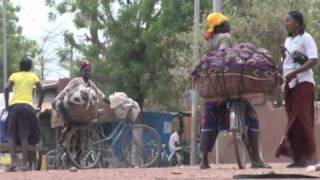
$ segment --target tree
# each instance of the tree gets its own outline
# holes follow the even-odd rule
[[[308,29],[306,30],[312,34],[316,41],[320,39],[320,34],[318,30],[320,25],[320,10],[319,12],[320,2],[315,0],[307,1],[309,0],[277,0],[279,1],[267,0],[263,1],[257,0],[238,0],[236,1],[230,0],[223,1],[224,12],[229,18],[231,26],[234,43],[245,42],[250,42],[254,44],[258,47],[262,47],[271,51],[275,60],[281,66],[280,60],[279,47],[283,43],[287,35],[284,24],[285,17],[290,10],[295,9],[299,9],[304,14]],[[177,34],[178,38],[185,40],[186,48],[184,49],[178,49],[174,52],[179,54],[180,59],[186,64],[185,69],[190,67],[191,61],[186,57],[190,56],[192,39],[188,38],[193,35],[189,32],[185,34]],[[275,94],[275,98],[279,103],[282,102],[280,89],[277,89],[277,93]],[[202,32],[206,31],[206,22],[205,15],[202,19]],[[314,69],[317,75],[320,75],[319,65]],[[210,8],[201,6],[206,12],[210,12]],[[203,43],[202,36],[198,43]],[[317,81],[319,82],[319,76],[316,76]]]
[[[97,60],[101,59],[100,55],[106,55],[106,41],[102,39],[105,35],[105,24],[107,20],[106,11],[109,5],[113,1],[103,0],[89,0],[91,1],[83,0],[62,0],[58,1],[54,0],[46,0],[46,5],[52,8],[54,10],[49,13],[49,19],[53,21],[57,16],[65,14],[70,13],[74,14],[74,24],[77,29],[86,31],[81,38],[76,38],[72,32],[68,31],[64,32],[65,43],[71,47],[76,49],[82,54],[92,59]]]
[[[57,14],[51,13],[50,17],[54,17],[58,14],[71,13],[75,14],[74,22],[79,29],[86,29],[88,33],[83,41],[79,41],[70,32],[66,38],[71,45],[76,48],[82,55],[93,59],[95,64],[94,69],[94,79],[108,91],[123,91],[138,101],[141,106],[147,105],[148,108],[167,109],[177,108],[178,97],[181,92],[172,79],[175,77],[174,69],[177,65],[177,58],[174,49],[185,48],[184,43],[176,38],[176,34],[191,30],[192,25],[193,7],[193,1],[169,0],[133,0],[129,1],[117,0],[101,0],[87,1],[83,0],[73,1],[69,1],[63,0],[58,2],[51,0],[47,0],[47,5],[54,8]],[[203,1],[202,5],[209,4],[209,1]]]
[[[20,9],[19,7],[15,7],[10,3],[8,3],[7,8],[7,34],[8,42],[7,47],[8,55],[7,60],[8,58],[8,72],[9,76],[12,72],[19,70],[19,61],[20,61],[22,57],[29,56],[27,57],[35,58],[36,56],[39,52],[39,50],[35,41],[27,39],[27,38],[22,35],[22,27],[21,27],[17,25],[18,19],[16,15],[16,14]],[[0,47],[0,57],[3,57],[3,44],[1,44]],[[1,65],[0,70],[1,75],[3,72],[3,61],[1,61],[0,64]],[[0,84],[1,89],[3,89],[3,80],[1,77],[0,82],[1,86]],[[3,42],[3,36],[0,37],[0,42]],[[3,11],[2,7],[0,11],[1,16],[2,18],[2,9]],[[1,22],[0,28],[2,28],[2,24]]]
[[[190,82],[186,79],[187,73],[193,63],[191,51],[192,37],[193,1],[187,0],[64,0],[58,1],[52,0],[46,0],[48,6],[54,10],[50,15],[51,19],[57,16],[72,12],[75,16],[74,23],[78,29],[84,31],[84,35],[78,39],[72,32],[65,32],[65,40],[67,48],[60,50],[61,58],[65,60],[71,59],[74,64],[81,56],[91,58],[94,63],[94,73],[93,77],[106,92],[123,91],[136,100],[147,109],[168,110],[178,110],[179,106],[179,101],[190,86]],[[224,13],[231,19],[232,31],[235,42],[251,42],[257,46],[269,49],[277,61],[279,60],[278,46],[283,43],[286,36],[285,28],[283,24],[284,17],[290,9],[298,8],[305,14],[309,26],[319,27],[319,2],[315,0],[267,0],[263,1],[257,0],[225,0],[223,1]],[[201,0],[202,33],[206,28],[205,18],[212,10],[212,0]],[[316,28],[312,28],[310,31],[317,40],[320,34]],[[203,44],[202,37],[198,43]]]
[[[138,100],[139,104],[142,105],[146,102],[149,108],[156,103],[159,110],[162,104],[164,109],[167,108],[172,109],[177,104],[179,91],[172,80],[174,76],[169,70],[175,67],[176,63],[176,56],[171,52],[175,48],[181,47],[179,42],[174,38],[176,33],[187,31],[192,27],[192,2],[181,3],[176,0],[166,0],[160,1],[154,0],[150,1],[136,1],[132,3],[124,3],[121,8],[118,18],[110,17],[114,20],[108,22],[108,34],[112,43],[108,50],[108,54],[107,59],[109,63],[108,70],[111,74],[111,83],[118,89],[127,92]]]
[[[228,1],[224,1],[226,8],[226,13],[231,16],[231,22],[235,39],[239,42],[247,41],[252,42],[259,47],[263,47],[271,51],[276,61],[281,65],[280,61],[279,46],[284,43],[284,41],[287,35],[284,24],[285,17],[290,10],[297,9],[303,13],[308,32],[312,35],[317,43],[320,39],[320,33],[318,30],[320,26],[320,17],[319,12],[320,2],[316,0],[281,0],[275,1],[269,0],[261,1],[257,0],[235,1],[230,0]],[[320,65],[317,65],[314,69],[316,75],[315,77],[318,85],[320,81]],[[279,88],[276,95],[278,102],[283,101],[279,97],[280,90]],[[320,91],[319,85],[317,86],[318,92]]]

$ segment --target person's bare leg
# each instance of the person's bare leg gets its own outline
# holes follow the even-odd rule
[[[255,131],[248,130],[248,143],[249,145],[247,146],[249,155],[250,156],[252,168],[270,168],[272,167],[263,161],[262,160],[259,153],[259,132],[255,132]]]
[[[28,143],[27,139],[23,138],[25,139],[21,139],[22,151],[22,165],[21,169],[24,170],[28,170],[27,161],[28,163]]]
[[[207,131],[201,132],[200,147],[201,152],[201,156],[200,169],[206,169],[210,168],[209,163],[208,157],[208,153],[211,152],[212,149],[214,145],[219,132],[218,130],[214,130],[212,131]]]
[[[29,169],[35,169],[36,167],[36,151],[28,151],[28,165]]]
[[[15,150],[16,152],[16,145],[14,140],[13,139],[9,139],[8,141],[9,149],[11,160],[11,164],[8,168],[7,171],[15,171],[17,164],[17,158]]]

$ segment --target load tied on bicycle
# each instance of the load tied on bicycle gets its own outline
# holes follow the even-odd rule
[[[320,67],[319,62],[320,26],[320,0],[32,0],[1,0],[2,33],[0,51],[3,60],[0,63],[0,143],[0,180],[33,179],[56,179],[63,180],[84,179],[95,180],[110,179],[121,180],[211,179],[300,178],[320,176]]]
[[[205,99],[204,110],[204,120],[201,129],[201,141],[200,139],[201,159],[200,168],[205,169],[209,168],[208,153],[212,150],[220,130],[228,130],[231,132],[235,151],[236,162],[241,169],[245,167],[246,160],[244,159],[247,150],[253,168],[266,168],[270,166],[261,159],[259,152],[259,124],[257,114],[251,102],[252,101],[265,101],[265,97],[272,95],[279,85],[282,83],[280,66],[274,60],[269,50],[259,48],[248,42],[235,44],[232,41],[230,31],[230,25],[227,17],[220,13],[215,12],[208,15],[207,20],[208,26],[208,30],[205,34],[205,38],[206,44],[204,52],[199,64],[191,71],[191,76],[193,87],[199,91],[201,97]]]
[[[52,104],[53,108],[53,116],[51,122],[54,127],[63,127],[60,134],[58,148],[51,150],[47,153],[48,168],[57,169],[62,169],[73,166],[81,168],[108,167],[112,159],[115,155],[113,148],[115,145],[119,146],[121,159],[126,162],[129,167],[150,167],[155,163],[160,153],[161,147],[160,137],[157,131],[147,125],[138,123],[139,120],[140,108],[137,102],[130,98],[123,92],[117,92],[106,98],[104,94],[90,79],[91,69],[90,61],[86,60],[81,62],[81,73],[82,77],[72,79],[66,86],[57,96]],[[109,132],[105,132],[103,126],[104,122],[116,122],[116,126]]]

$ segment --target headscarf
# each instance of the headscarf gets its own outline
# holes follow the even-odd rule
[[[86,59],[82,61],[81,61],[80,65],[80,69],[81,71],[86,69],[91,70],[92,66],[90,61]]]
[[[206,32],[204,36],[204,37],[207,41],[211,38],[213,37],[214,30],[216,26],[221,25],[223,22],[228,21],[228,18],[221,13],[217,12],[216,12],[209,14],[207,17],[208,30]]]

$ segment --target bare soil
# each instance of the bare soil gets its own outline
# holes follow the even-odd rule
[[[192,180],[197,179],[201,180],[222,179],[232,179],[234,175],[241,174],[272,174],[276,173],[295,174],[316,175],[314,176],[320,175],[320,172],[306,172],[306,168],[295,169],[291,169],[285,168],[285,164],[271,164],[273,168],[271,169],[252,169],[248,168],[243,170],[239,170],[235,164],[225,164],[221,165],[212,165],[211,164],[212,168],[207,170],[201,170],[196,166],[175,167],[169,168],[129,168],[107,169],[100,169],[78,170],[76,172],[72,172],[69,170],[60,170],[38,171],[16,172],[0,172],[0,180],[74,180],[72,179],[79,180]]]

